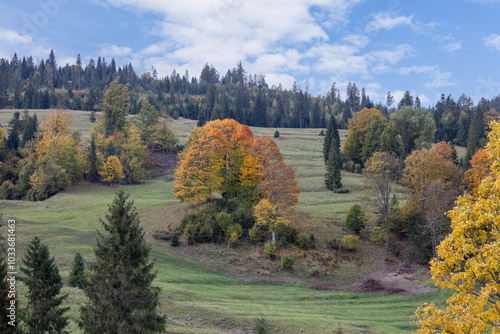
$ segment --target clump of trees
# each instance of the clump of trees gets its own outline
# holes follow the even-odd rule
[[[500,287],[498,279],[500,272],[498,265],[500,251],[499,246],[499,226],[500,218],[498,208],[500,200],[500,171],[499,167],[500,155],[500,124],[496,123],[490,133],[486,151],[491,161],[490,174],[481,180],[477,189],[470,194],[465,194],[458,199],[455,206],[447,215],[451,220],[451,231],[436,249],[438,257],[431,260],[431,271],[433,278],[441,288],[451,289],[454,293],[447,301],[448,306],[442,309],[433,304],[423,304],[416,312],[417,322],[420,328],[416,333],[427,333],[437,331],[455,333],[475,332],[480,333],[492,331],[497,332],[500,319],[500,302],[498,292]]]
[[[189,205],[208,203],[196,212],[187,214],[181,223],[181,227],[188,243],[201,242],[217,242],[224,238],[229,239],[235,230],[234,225],[240,225],[244,234],[256,224],[268,228],[272,235],[272,241],[276,242],[276,231],[279,225],[288,225],[299,192],[293,170],[284,163],[276,143],[268,137],[256,138],[248,127],[230,119],[212,121],[193,131],[180,158],[175,174],[174,189],[174,196]]]
[[[159,112],[145,100],[138,116],[132,121],[127,119],[128,87],[114,80],[106,90],[100,109],[102,113],[92,131],[91,140],[87,147],[81,139],[81,133],[77,130],[71,131],[72,121],[70,112],[59,110],[51,111],[39,125],[36,114],[30,115],[26,109],[21,117],[21,112],[15,112],[9,124],[9,132],[0,127],[0,159],[2,163],[0,170],[0,198],[13,199],[44,200],[77,180],[86,179],[92,182],[104,182],[110,184],[121,182],[133,183],[139,182],[148,176],[148,155],[154,151],[174,151],[178,142],[169,124],[168,116],[161,118]]]

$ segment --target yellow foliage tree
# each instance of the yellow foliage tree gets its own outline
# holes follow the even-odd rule
[[[440,287],[453,290],[454,294],[448,299],[446,308],[440,309],[434,304],[423,304],[416,312],[417,322],[420,328],[416,333],[481,333],[485,332],[500,333],[500,206],[500,123],[496,123],[489,134],[489,142],[486,149],[492,162],[491,175],[483,179],[475,196],[466,194],[458,199],[454,208],[447,214],[451,219],[452,231],[437,248],[438,257],[431,261],[431,271],[433,278]]]
[[[471,168],[466,171],[464,175],[464,180],[468,183],[469,187],[475,196],[478,195],[478,189],[480,184],[483,179],[490,175],[490,171],[491,161],[487,151],[483,149],[479,149],[472,157],[470,161]]]
[[[70,113],[66,111],[57,110],[52,112],[44,119],[40,125],[40,130],[42,134],[46,134],[52,137],[63,134],[69,134],[71,125],[73,124]]]
[[[103,165],[103,169],[99,173],[101,176],[103,182],[109,182],[110,184],[118,182],[125,177],[123,173],[123,168],[121,163],[117,156],[110,156]]]
[[[289,219],[281,215],[280,216],[276,206],[271,203],[268,199],[264,198],[254,207],[254,214],[255,220],[256,225],[263,226],[267,226],[272,234],[272,242],[275,243],[276,237],[276,229],[279,224],[289,225]]]

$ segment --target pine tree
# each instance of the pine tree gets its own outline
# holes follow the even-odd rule
[[[72,269],[70,274],[69,285],[73,287],[82,288],[84,288],[83,287],[85,283],[85,274],[84,276],[85,266],[84,260],[83,258],[79,252],[78,251],[75,255],[73,264]]]
[[[109,208],[104,220],[100,220],[105,231],[104,233],[98,232],[98,239],[95,251],[96,259],[89,264],[89,279],[83,290],[88,298],[87,303],[81,307],[81,316],[80,327],[87,333],[155,333],[164,331],[166,323],[166,316],[156,314],[156,309],[159,303],[160,288],[151,286],[156,274],[152,272],[154,263],[149,261],[150,246],[146,244],[138,216],[132,202],[123,191],[119,191]]]
[[[50,258],[48,247],[42,244],[38,237],[34,237],[28,246],[26,253],[22,260],[21,272],[25,275],[22,280],[26,285],[28,289],[27,298],[27,306],[25,317],[25,321],[30,333],[67,333],[63,330],[67,326],[68,321],[64,314],[70,307],[61,307],[62,302],[67,298],[67,295],[60,295],[60,291],[63,285],[54,257]]]
[[[342,188],[341,177],[341,166],[340,151],[337,147],[337,141],[335,137],[332,138],[330,153],[329,151],[329,156],[327,162],[327,171],[325,177],[325,184],[327,189],[332,191],[338,189]]]
[[[97,163],[97,159],[96,146],[95,139],[94,135],[92,135],[88,154],[89,170],[88,177],[90,182],[98,182],[100,177],[99,174]]]
[[[335,146],[340,152],[340,140],[338,128],[336,120],[334,115],[332,114],[329,119],[327,127],[327,131],[324,139],[323,148],[324,159],[325,163],[327,163],[331,148],[332,140],[333,139],[335,139],[336,146]]]

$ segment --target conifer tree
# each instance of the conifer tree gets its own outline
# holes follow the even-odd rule
[[[327,131],[324,139],[323,150],[324,157],[325,163],[327,163],[330,153],[332,143],[332,139],[335,139],[335,144],[336,142],[335,148],[339,150],[340,152],[340,140],[338,128],[336,120],[334,115],[331,115],[327,126]]]
[[[70,286],[79,288],[83,288],[83,287],[85,283],[85,274],[84,276],[85,266],[84,260],[83,258],[79,252],[78,251],[75,255],[70,275],[69,284]]]
[[[79,325],[85,333],[156,333],[165,331],[166,319],[165,315],[158,315],[156,309],[159,303],[159,297],[160,289],[151,285],[156,275],[153,271],[154,263],[149,260],[150,247],[146,244],[138,216],[132,202],[123,191],[119,191],[109,208],[104,220],[100,219],[104,229],[104,233],[98,232],[98,239],[95,251],[96,259],[88,265],[90,278],[83,289],[89,300],[81,308],[81,320]]]
[[[28,246],[25,255],[22,260],[21,272],[25,275],[22,280],[26,285],[28,289],[27,298],[27,307],[25,315],[25,322],[28,328],[28,333],[67,333],[64,329],[68,322],[67,317],[63,314],[70,309],[67,307],[61,307],[62,302],[67,298],[67,295],[60,295],[60,291],[63,285],[54,257],[50,258],[48,247],[42,243],[38,237],[34,237]]]
[[[96,136],[92,135],[88,153],[89,169],[88,177],[91,183],[92,182],[98,182],[100,177],[99,174],[97,163],[97,157],[96,148],[95,137]]]
[[[341,177],[341,163],[340,152],[337,146],[336,138],[333,136],[331,143],[331,147],[329,155],[327,162],[327,171],[325,176],[325,180],[326,188],[333,191],[342,188]]]

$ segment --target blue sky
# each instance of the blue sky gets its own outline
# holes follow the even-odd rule
[[[500,0],[442,0],[438,1],[394,0],[381,1],[355,0],[192,0],[175,1],[153,0],[38,0],[0,3],[0,57],[11,58],[15,51],[21,56],[32,55],[37,59],[47,58],[53,48],[59,65],[73,64],[78,53],[85,64],[92,58],[103,56],[109,61],[114,57],[118,65],[131,63],[139,74],[155,68],[161,77],[176,71],[182,74],[188,69],[190,76],[198,76],[205,63],[212,65],[222,74],[242,60],[247,73],[264,74],[269,85],[280,83],[289,89],[295,81],[314,95],[325,95],[335,80],[343,95],[348,82],[356,82],[359,87],[364,87],[374,102],[384,101],[389,90],[400,100],[405,90],[410,90],[414,96],[419,96],[424,106],[435,104],[441,93],[458,98],[463,92],[477,102],[480,97],[492,98],[500,93],[500,25],[498,19],[500,12]]]

